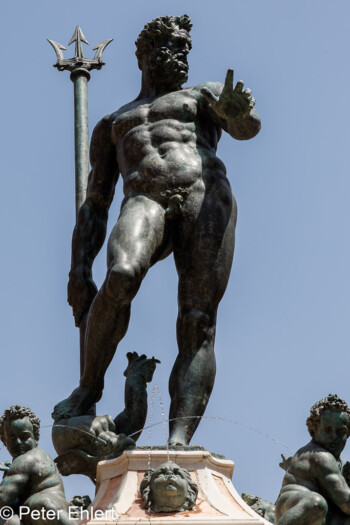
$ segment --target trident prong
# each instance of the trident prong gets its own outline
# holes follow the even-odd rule
[[[76,26],[76,28],[72,37],[68,45],[68,46],[72,44],[74,42],[76,42],[75,51],[75,58],[84,58],[82,47],[82,42],[83,42],[88,45],[89,45],[89,43],[86,39],[80,27],[81,26]]]
[[[75,69],[82,68],[88,72],[94,69],[100,69],[105,64],[102,60],[102,54],[107,46],[114,39],[108,39],[101,42],[92,49],[96,51],[94,58],[88,58],[84,57],[82,46],[82,42],[89,45],[89,43],[85,37],[79,25],[77,26],[70,40],[68,46],[75,42],[75,57],[70,59],[65,59],[61,50],[65,50],[66,48],[60,44],[52,40],[47,39],[56,52],[57,62],[54,66],[60,71],[67,70],[74,72]]]
[[[57,59],[59,61],[64,60],[64,58],[63,54],[61,50],[66,50],[66,48],[62,45],[57,42],[53,41],[54,40],[47,39],[54,49],[56,53]]]
[[[93,48],[94,52],[96,49],[96,52],[94,58],[95,59],[102,59],[102,55],[105,49],[108,45],[109,43],[113,41],[113,39],[106,39],[98,44]]]

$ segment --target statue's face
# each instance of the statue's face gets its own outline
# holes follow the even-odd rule
[[[182,508],[186,501],[188,493],[188,482],[182,475],[182,471],[177,465],[173,465],[170,463],[165,463],[156,470],[151,479],[150,484],[152,503],[152,507],[168,507],[178,511]]]
[[[164,85],[169,89],[178,89],[187,81],[189,68],[187,58],[190,48],[189,36],[187,32],[174,27],[174,31],[149,54],[145,59],[147,64],[146,67],[149,67],[152,80],[156,86],[160,86]]]
[[[320,417],[320,422],[315,433],[314,439],[317,443],[330,452],[338,459],[345,446],[347,440],[348,434],[349,417],[346,413],[334,412],[330,410],[325,410]]]
[[[6,422],[4,428],[4,434],[6,446],[9,452],[14,459],[19,456],[31,450],[37,446],[34,436],[32,424],[28,417],[12,420]]]

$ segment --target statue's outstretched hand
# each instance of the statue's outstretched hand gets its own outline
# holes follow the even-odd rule
[[[291,457],[286,458],[283,453],[282,455],[281,453],[282,460],[279,464],[280,467],[287,472],[291,464],[293,458]]]
[[[242,81],[238,81],[233,89],[233,79],[234,73],[232,69],[228,69],[226,76],[225,83],[222,91],[220,97],[218,97],[207,87],[202,88],[201,92],[204,97],[210,104],[213,109],[218,116],[223,119],[231,118],[232,119],[249,113],[255,104],[255,100],[252,96],[252,93],[250,89],[243,90],[244,84]]]
[[[79,272],[71,271],[69,275],[68,290],[68,302],[72,308],[76,326],[80,326],[83,316],[89,309],[94,298],[97,293],[97,288],[93,280]]]

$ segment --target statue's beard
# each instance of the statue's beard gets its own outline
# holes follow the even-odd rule
[[[150,56],[150,70],[152,81],[155,85],[160,86],[175,88],[179,89],[188,79],[188,65],[186,53],[181,53],[173,54],[168,48],[164,47],[163,48],[154,50]]]

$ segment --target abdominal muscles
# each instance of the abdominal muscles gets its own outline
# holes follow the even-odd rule
[[[201,155],[197,152],[195,132],[191,125],[175,126],[163,121],[161,125],[152,124],[139,126],[127,133],[118,145],[118,162],[124,181],[124,190],[127,194],[130,190],[149,192],[157,192],[181,186],[189,186],[201,177],[203,168]]]

